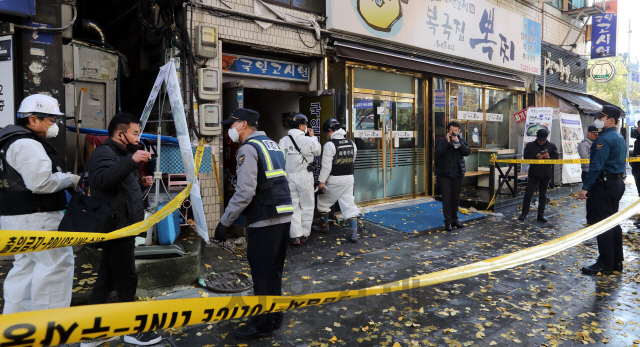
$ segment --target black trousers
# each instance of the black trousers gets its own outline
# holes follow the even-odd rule
[[[286,255],[289,238],[290,223],[285,223],[257,228],[248,228],[247,233],[247,256],[254,285],[254,295],[282,296],[282,277]],[[259,330],[268,331],[273,330],[276,326],[280,326],[284,318],[284,312],[279,312],[259,315],[252,318],[252,322]]]
[[[596,182],[589,192],[590,194],[587,200],[587,221],[589,225],[594,224],[603,220],[618,212],[619,208],[619,203],[625,191],[624,179],[619,178],[617,179],[610,179],[606,182]],[[621,227],[618,225],[613,228],[597,236],[597,240],[599,253],[599,260],[605,266],[612,266],[623,261],[623,240]]]
[[[528,213],[530,208],[531,200],[537,187],[539,194],[539,200],[538,215],[544,215],[544,212],[547,201],[546,195],[550,180],[550,178],[546,178],[528,177],[528,180],[525,195],[523,201],[522,213]]]
[[[111,293],[115,290],[117,294],[118,302],[131,302],[136,300],[136,294],[138,278],[135,266],[135,258],[134,254],[135,244],[135,239],[131,237],[102,242],[102,254],[96,282],[92,291],[89,303],[92,305],[97,304],[107,303]]]
[[[640,196],[640,173],[636,173],[634,174],[633,174],[638,193]]]
[[[462,186],[463,176],[454,178],[440,177],[436,177],[440,184],[443,208],[443,214],[446,224],[459,221],[457,216]]]

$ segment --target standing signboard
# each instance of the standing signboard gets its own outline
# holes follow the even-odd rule
[[[438,52],[448,55],[464,58],[512,70],[536,75],[540,74],[541,24],[484,0],[462,1],[410,1],[406,0],[384,1],[360,0],[327,0],[328,30],[347,32],[390,41],[395,43]]]
[[[578,151],[578,146],[584,137],[580,115],[560,113],[560,120],[562,145],[563,159],[580,159]],[[562,184],[581,182],[581,164],[562,164]]]
[[[163,81],[166,85],[166,91],[168,95],[183,163],[186,177],[189,183],[193,182],[192,188],[190,194],[190,200],[195,222],[195,228],[198,234],[209,244],[209,238],[198,179],[193,181],[195,170],[195,165],[192,148],[189,136],[189,132],[184,109],[184,105],[175,66],[173,60],[162,67],[161,68],[153,88],[142,116],[142,122],[141,133],[144,129],[144,125],[148,119],[150,111],[157,96]]]
[[[526,110],[527,111],[523,142],[523,152],[524,154],[524,149],[529,142],[536,141],[537,136],[537,131],[541,129],[547,129],[551,135],[553,113],[554,115],[554,109],[549,107],[531,107]],[[529,164],[522,164],[522,171],[528,171]]]

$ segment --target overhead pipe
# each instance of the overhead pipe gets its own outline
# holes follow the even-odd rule
[[[102,30],[101,26],[94,22],[90,20],[85,19],[84,21],[83,19],[83,29],[87,30],[88,31],[92,31],[96,33],[101,38],[98,40],[104,44],[108,43],[106,41],[106,36],[103,29]]]

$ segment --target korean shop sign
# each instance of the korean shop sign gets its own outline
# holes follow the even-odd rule
[[[368,36],[418,48],[439,52],[443,54],[464,58],[521,72],[539,75],[541,63],[541,24],[483,0],[422,0],[418,1],[398,0],[327,0],[328,29]]]
[[[261,77],[273,79],[290,80],[301,82],[309,82],[309,66],[304,64],[299,64],[288,62],[238,55],[222,54],[222,69],[223,73],[243,75],[250,75],[256,77]]]
[[[591,59],[595,59],[616,56],[617,48],[617,15],[613,13],[607,13],[602,15],[592,16],[592,31],[591,54]]]
[[[592,66],[589,73],[591,78],[597,83],[606,83],[610,81],[614,78],[616,73],[616,69],[615,65],[611,62],[607,60],[599,60]]]

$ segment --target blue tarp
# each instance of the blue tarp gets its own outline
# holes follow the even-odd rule
[[[80,133],[102,136],[108,136],[108,131],[103,129],[80,128]],[[161,136],[161,140],[162,144],[170,145],[179,146],[179,143],[177,138],[166,136]],[[157,140],[157,135],[153,134],[149,134],[143,133],[141,137],[143,139],[154,141]],[[67,126],[68,130],[75,133],[77,129],[73,126]]]
[[[408,233],[412,233],[444,226],[444,218],[442,214],[442,203],[436,201],[416,205],[372,212],[364,214],[362,218],[386,227]],[[461,223],[473,219],[482,217],[481,214],[475,213],[467,215],[458,212],[458,216]]]

